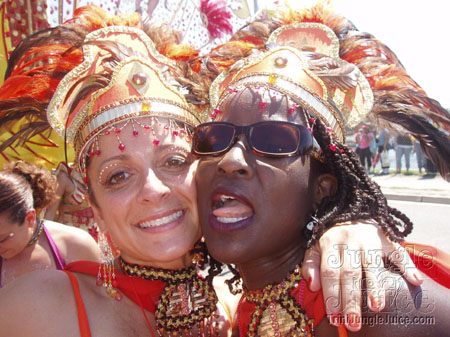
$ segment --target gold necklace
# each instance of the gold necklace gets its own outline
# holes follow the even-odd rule
[[[296,266],[294,270],[281,283],[267,285],[264,289],[260,290],[251,291],[244,288],[244,295],[247,302],[255,304],[255,309],[252,314],[250,323],[248,329],[248,337],[257,337],[281,336],[285,337],[310,336],[314,336],[314,320],[308,319],[306,314],[297,301],[290,293],[298,287],[302,278],[300,266]]]
[[[159,269],[148,266],[129,264],[120,257],[119,259],[123,270],[129,275],[139,277],[148,280],[160,280],[164,282],[165,286],[159,298],[155,314],[158,331],[161,336],[170,335],[177,336],[217,336],[214,318],[216,318],[216,309],[218,300],[212,284],[206,280],[198,276],[195,262],[190,268],[179,270],[173,270]],[[195,330],[198,334],[191,334]]]

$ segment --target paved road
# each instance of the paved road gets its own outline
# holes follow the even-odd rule
[[[414,222],[414,228],[412,233],[407,237],[407,241],[412,241],[429,244],[450,253],[450,222],[449,218],[450,212],[450,204],[444,204],[420,202],[414,202],[394,200],[388,200],[389,205],[398,209],[407,215]]]

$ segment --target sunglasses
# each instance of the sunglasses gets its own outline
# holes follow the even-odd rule
[[[272,157],[285,157],[303,155],[308,154],[313,147],[313,137],[311,133],[305,126],[288,122],[280,121],[265,121],[245,126],[241,126],[226,122],[211,122],[198,125],[194,132],[192,152],[197,155],[204,156],[208,155],[213,156],[221,155],[231,149],[238,139],[239,135],[244,134],[253,153],[263,156]]]

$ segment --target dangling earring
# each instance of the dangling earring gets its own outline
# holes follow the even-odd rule
[[[106,293],[110,296],[118,301],[122,300],[122,295],[115,289],[117,285],[116,276],[115,277],[114,256],[112,251],[107,238],[102,231],[99,231],[98,236],[98,245],[100,249],[101,255],[101,261],[98,272],[96,284],[97,286],[105,288]]]
[[[316,210],[313,215],[310,216],[310,220],[306,225],[304,229],[304,233],[305,235],[308,240],[308,247],[310,247],[311,246],[313,242],[315,242],[319,232],[320,226],[319,221],[317,217],[317,210]]]

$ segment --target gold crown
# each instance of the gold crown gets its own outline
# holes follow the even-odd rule
[[[340,141],[345,142],[345,127],[354,125],[368,114],[373,104],[373,95],[368,82],[364,76],[356,66],[339,58],[339,42],[333,31],[327,26],[317,23],[297,23],[284,26],[274,31],[266,44],[270,49],[266,52],[253,55],[244,60],[243,64],[238,63],[225,72],[219,75],[213,83],[210,89],[211,107],[220,107],[222,101],[238,88],[244,86],[264,87],[275,90],[287,95],[295,102],[306,108],[312,115],[319,118],[329,127],[333,130],[335,135]]]
[[[62,79],[48,108],[48,119],[53,129],[75,146],[78,161],[93,138],[115,123],[144,116],[160,116],[182,121],[194,126],[200,122],[200,115],[193,105],[189,104],[184,97],[182,88],[175,78],[175,63],[158,52],[148,35],[135,27],[110,26],[93,32],[87,35],[83,49],[85,61]]]

